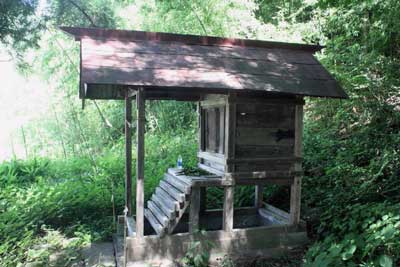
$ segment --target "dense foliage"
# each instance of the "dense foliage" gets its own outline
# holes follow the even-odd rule
[[[40,31],[43,27],[43,20],[46,18],[38,18],[35,14],[38,4],[37,0],[28,1],[18,0],[0,0],[0,42],[11,48],[10,52],[15,55],[19,55],[20,52],[24,52],[28,47],[37,46],[37,43],[40,37]]]
[[[113,214],[121,214],[123,207],[123,150],[123,102],[86,102],[85,110],[81,112],[76,92],[78,81],[77,65],[79,60],[78,47],[72,40],[56,29],[55,25],[118,27],[144,30],[295,41],[319,42],[327,47],[317,56],[330,72],[340,81],[350,98],[345,100],[307,99],[304,139],[303,219],[307,220],[313,242],[304,257],[304,266],[400,266],[400,107],[400,1],[393,0],[352,1],[348,0],[244,1],[186,1],[178,0],[168,1],[54,0],[49,2],[41,18],[35,17],[36,1],[0,1],[4,17],[0,18],[0,40],[12,49],[21,40],[24,46],[35,47],[33,61],[26,59],[31,71],[41,76],[52,89],[51,105],[47,116],[26,126],[23,137],[28,160],[13,159],[0,165],[0,261],[3,266],[12,266],[25,262],[40,262],[45,265],[51,256],[39,245],[48,242],[54,250],[69,248],[58,245],[59,239],[77,237],[71,247],[78,249],[89,240],[108,239],[113,231]],[[149,197],[167,167],[174,165],[178,156],[182,155],[185,166],[195,166],[197,146],[196,119],[195,106],[190,103],[161,101],[147,103],[146,131],[145,198]],[[248,205],[252,202],[252,188],[236,188],[235,206]],[[270,188],[264,193],[274,204],[283,206],[287,189]],[[221,190],[211,190],[208,201],[214,208],[221,205]],[[32,32],[32,39],[21,39],[21,30]],[[26,49],[17,49],[20,54]],[[35,27],[40,22],[43,27]]]

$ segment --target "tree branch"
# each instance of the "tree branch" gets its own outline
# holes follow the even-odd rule
[[[195,10],[192,6],[192,5],[189,4],[189,8],[191,9],[194,14],[196,18],[200,24],[203,30],[205,35],[207,35],[207,32],[205,26]]]
[[[89,21],[92,27],[97,27],[95,23],[94,22],[94,21],[85,10],[73,1],[72,0],[68,0],[68,2],[69,2],[79,10]]]

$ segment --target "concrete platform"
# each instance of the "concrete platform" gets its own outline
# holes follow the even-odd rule
[[[82,250],[82,254],[85,260],[85,266],[90,267],[95,267],[99,266],[104,267],[115,267],[116,265],[114,251],[114,247],[112,242],[103,242],[99,243],[93,243],[88,247]]]
[[[134,234],[126,237],[127,257],[128,266],[175,266],[174,261],[183,258],[188,249],[193,242],[200,241],[207,241],[214,245],[206,250],[210,255],[210,262],[213,263],[227,255],[233,259],[238,258],[251,258],[255,257],[272,258],[281,256],[291,249],[306,244],[308,240],[304,222],[297,225],[290,225],[288,222],[288,214],[283,211],[269,205],[264,208],[256,210],[254,208],[238,209],[235,210],[234,228],[231,232],[227,232],[220,229],[221,225],[221,210],[206,211],[204,223],[202,225],[207,231],[203,234],[191,234],[187,232],[187,222],[184,217],[180,226],[174,234],[165,236],[161,238],[155,234],[150,227],[145,227],[145,236],[139,240]]]

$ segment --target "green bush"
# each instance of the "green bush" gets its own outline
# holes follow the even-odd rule
[[[45,225],[50,229],[57,229],[68,237],[74,237],[76,232],[82,232],[90,235],[92,240],[109,239],[114,231],[113,226],[113,200],[116,214],[122,214],[124,206],[124,195],[125,167],[123,141],[121,140],[102,154],[97,156],[94,165],[91,158],[83,157],[77,157],[59,160],[43,159],[38,158],[24,161],[20,160],[14,160],[2,163],[0,168],[0,262],[5,266],[14,266],[18,263],[28,260],[32,255],[26,253],[40,238],[44,234],[43,229]],[[145,198],[149,198],[168,167],[175,167],[178,156],[182,155],[185,166],[195,166],[197,162],[196,154],[197,150],[197,142],[194,131],[189,130],[183,133],[175,133],[155,134],[150,131],[146,134],[145,177]],[[135,155],[133,161],[133,182],[135,182]],[[135,189],[132,193],[135,200]]]
[[[400,204],[395,204],[383,203],[357,204],[349,207],[347,211],[347,216],[337,218],[331,223],[335,230],[321,241],[314,244],[309,250],[306,256],[307,262],[304,266],[377,266],[386,267],[395,266],[394,263],[399,263],[400,255]]]

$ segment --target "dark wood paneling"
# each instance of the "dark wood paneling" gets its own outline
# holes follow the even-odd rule
[[[283,163],[268,163],[270,164],[263,163],[249,162],[247,163],[236,163],[235,166],[235,171],[238,172],[265,171],[263,170],[274,171],[285,171],[289,170],[293,168],[294,164],[281,162]]]
[[[290,145],[294,145],[294,137],[282,138],[280,140],[279,135],[280,131],[290,131],[290,129],[270,128],[245,128],[237,128],[236,135],[236,144],[239,145],[282,145],[286,146]]]
[[[245,104],[238,105],[237,123],[238,127],[257,128],[277,128],[294,129],[294,105],[267,105],[255,104],[251,105]]]
[[[292,156],[294,151],[294,145],[236,145],[236,157],[238,158],[249,157],[256,157],[254,158],[263,157],[279,157]]]
[[[290,116],[293,121],[294,119],[295,110],[295,105],[290,104],[279,103],[275,104],[273,103],[269,104],[267,99],[263,101],[259,101],[259,103],[252,103],[251,105],[247,104],[238,104],[237,109],[237,113],[244,113],[264,115],[270,113],[272,113],[268,115],[278,115],[277,112],[281,113],[285,116]]]

